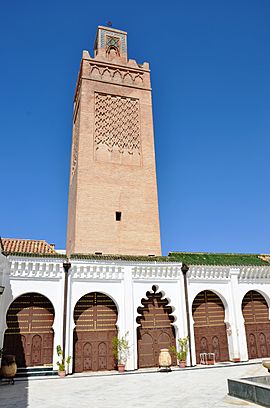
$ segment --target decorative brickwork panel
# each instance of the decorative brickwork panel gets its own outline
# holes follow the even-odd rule
[[[103,154],[103,160],[108,161],[117,161],[122,164],[121,155],[129,156],[128,164],[140,164],[141,149],[140,126],[139,101],[135,99],[96,93],[95,96],[95,137],[94,142],[96,155],[96,159],[100,159],[99,150],[106,151],[107,155]],[[137,160],[133,160],[135,156]]]
[[[72,153],[72,157],[71,174],[73,178],[73,176],[75,172],[77,164],[78,152],[78,148],[79,130],[79,102],[74,116],[73,129],[73,134]]]

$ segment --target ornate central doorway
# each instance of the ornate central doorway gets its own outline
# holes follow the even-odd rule
[[[195,298],[192,305],[192,313],[194,321],[194,330],[196,354],[196,362],[200,364],[200,353],[215,353],[215,360],[218,362],[229,360],[226,326],[224,322],[225,314],[224,306],[222,300],[214,293],[210,291],[201,291]]]
[[[172,325],[174,318],[171,314],[173,309],[168,304],[168,299],[162,299],[162,293],[157,291],[156,285],[152,287],[153,292],[146,292],[147,299],[142,299],[141,303],[143,306],[138,308],[138,313],[141,315],[137,317],[137,323],[141,325],[137,328],[138,348],[138,368],[149,367],[159,367],[158,359],[161,348],[170,348],[170,346],[175,346],[175,333],[174,328]],[[176,364],[175,356],[172,359],[172,363]]]
[[[16,356],[17,367],[29,367],[47,365],[53,364],[53,343],[54,333],[52,327],[54,319],[54,309],[50,301],[44,296],[37,293],[28,293],[22,295],[12,302],[8,310],[6,318],[8,328],[5,333],[4,340],[4,348],[5,354],[12,354]]]
[[[245,327],[248,351],[248,355],[249,359],[270,357],[270,332],[269,309],[267,303],[265,299],[259,292],[255,291],[249,291],[243,299],[242,304],[242,311],[245,322]]]
[[[112,347],[112,338],[117,335],[116,320],[117,322],[117,309],[113,300],[106,295],[98,292],[92,292],[82,297],[77,303],[74,310],[74,319],[76,326],[74,330],[74,372],[112,370],[115,368],[115,364]]]

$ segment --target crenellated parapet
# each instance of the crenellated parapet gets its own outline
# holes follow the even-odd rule
[[[182,274],[180,264],[164,264],[129,262],[122,261],[118,262],[106,262],[94,261],[90,262],[84,261],[77,263],[72,263],[71,274],[72,279],[77,280],[110,280],[115,281],[124,280],[126,272],[131,270],[131,275],[133,280],[147,280],[151,281],[166,280],[176,280],[180,278]]]
[[[188,276],[189,280],[198,282],[202,281],[214,281],[218,283],[223,282],[229,281],[232,275],[237,275],[237,279],[239,283],[249,283],[253,282],[262,283],[270,283],[270,266],[259,266],[251,265],[249,266],[245,265],[241,266],[209,265],[194,265],[189,268]]]
[[[73,280],[96,281],[106,281],[110,280],[115,281],[123,280],[124,276],[124,271],[122,266],[113,264],[102,264],[98,262],[91,263],[87,263],[77,263],[72,265],[71,272],[71,277]]]
[[[153,281],[164,280],[175,280],[180,279],[182,275],[181,268],[180,264],[153,264],[149,265],[148,263],[143,265],[137,265],[132,267],[132,278],[135,280],[149,280]]]
[[[81,83],[82,79],[107,83],[111,85],[113,84],[147,90],[151,91],[149,62],[139,64],[133,59],[128,59],[127,38],[127,32],[107,27],[98,26],[94,52],[94,57],[92,58],[87,50],[83,51],[82,59],[78,76],[77,84],[74,99],[74,115],[75,115],[79,104]]]
[[[91,59],[87,51],[83,51],[83,61],[82,66],[81,79],[90,79],[103,82],[112,84],[113,83],[129,87],[133,87],[142,89],[151,90],[150,81],[150,77],[149,64],[145,63],[140,66],[133,60],[129,60],[127,64],[123,65],[117,64],[113,62],[108,63],[108,61],[101,61],[98,59]]]
[[[9,257],[10,269],[10,279],[15,279],[48,280],[58,280],[62,278],[63,274],[63,259],[48,258],[44,257],[40,258],[13,257],[12,257]]]
[[[254,282],[261,283],[269,283],[270,281],[270,266],[245,266],[241,268],[240,267],[239,279],[239,283],[250,283]]]
[[[202,281],[206,280],[217,281],[228,281],[230,278],[229,274],[230,270],[230,267],[226,266],[206,265],[191,265],[188,274],[189,281]]]

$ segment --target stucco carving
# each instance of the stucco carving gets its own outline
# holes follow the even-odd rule
[[[79,111],[80,107],[79,106],[80,102],[78,102],[77,108],[74,116],[73,129],[72,151],[72,158],[71,171],[71,175],[73,178],[77,164],[78,153],[79,133],[79,122],[80,118]]]
[[[193,280],[229,280],[229,275],[230,267],[218,266],[214,266],[208,265],[210,266],[191,266],[189,270],[188,275],[189,279]]]
[[[182,273],[180,267],[174,266],[135,266],[132,270],[132,275],[133,279],[145,280],[162,279],[179,279]]]
[[[230,280],[230,275],[232,271],[239,270],[239,276],[238,278],[239,282],[249,282],[253,281],[266,282],[270,281],[270,266],[238,266],[237,268],[230,266],[205,266],[194,266],[196,265],[190,267],[188,274],[190,280],[202,281],[206,280],[217,281],[217,283],[222,281],[226,281]]]
[[[77,265],[72,267],[72,276],[74,279],[95,280],[123,280],[123,272],[122,267],[118,266],[88,265]]]
[[[255,281],[262,282],[269,282],[270,280],[270,267],[266,266],[245,266],[240,269],[239,283],[240,282],[251,282]]]
[[[56,279],[61,279],[63,272],[63,268],[62,263],[53,262],[49,262],[45,260],[36,261],[20,260],[12,260],[11,262],[10,277],[17,279],[43,279],[47,280]]]

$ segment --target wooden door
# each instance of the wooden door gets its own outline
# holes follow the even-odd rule
[[[259,292],[255,291],[249,291],[245,296],[242,303],[242,310],[245,323],[246,338],[247,342],[248,354],[249,359],[270,357],[270,332],[269,309],[267,303],[265,299]]]
[[[88,342],[87,342],[83,344],[83,371],[91,371],[92,369],[92,344]]]
[[[137,330],[138,346],[138,368],[149,367],[158,367],[159,365],[158,360],[161,348],[169,348],[174,345],[175,347],[175,332],[172,323],[175,319],[170,315],[172,312],[172,308],[168,304],[167,299],[162,299],[162,294],[156,292],[156,288],[153,286],[153,293],[147,292],[147,299],[142,299],[143,307],[137,308],[140,315],[137,319],[137,321],[140,325]],[[176,365],[176,360],[174,356],[172,356],[172,363]]]
[[[210,291],[202,291],[195,298],[192,305],[192,311],[194,322],[194,330],[196,354],[196,360],[198,364],[200,361],[200,353],[215,353],[215,359],[217,362],[222,361],[228,361],[229,359],[227,336],[226,330],[226,326],[224,322],[225,314],[224,306],[220,298],[214,293]]]
[[[52,304],[45,296],[35,293],[29,293],[21,296],[12,303],[8,310],[6,319],[8,328],[5,333],[4,340],[4,349],[6,354],[15,354],[18,367],[28,367],[46,365],[52,364],[53,356],[53,338],[54,336],[52,326],[54,318],[54,310]]]
[[[76,305],[74,311],[74,319],[76,326],[74,332],[74,372],[90,371],[111,370],[115,369],[115,361],[113,357],[112,342],[113,337],[117,335],[116,323],[117,319],[117,309],[115,304],[112,299],[101,293],[96,292],[85,295],[81,298]]]
[[[42,339],[40,335],[35,335],[32,337],[31,352],[31,361],[33,366],[38,366],[42,364]]]

